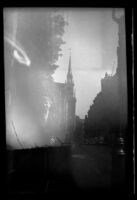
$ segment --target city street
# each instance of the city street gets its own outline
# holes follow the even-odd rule
[[[72,147],[72,159],[71,163],[72,169],[72,173],[75,181],[78,186],[83,189],[94,188],[99,188],[97,187],[105,188],[109,188],[109,187],[111,183],[111,151],[107,146],[97,145],[80,145],[82,146],[78,146]]]
[[[109,147],[101,145],[79,145],[73,144],[71,150],[70,171],[70,176],[66,176],[66,179],[63,179],[63,181],[59,178],[55,180],[53,185],[51,181],[49,182],[47,191],[70,192],[72,191],[77,192],[86,192],[88,191],[93,192],[97,190],[106,191],[104,190],[109,190],[111,186],[111,167],[112,169],[111,162],[111,150]],[[62,165],[63,166],[67,166],[65,167],[68,168],[67,163],[66,165],[64,161],[59,167],[63,169]]]

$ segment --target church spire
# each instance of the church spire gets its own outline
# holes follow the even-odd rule
[[[67,83],[69,83],[73,84],[73,79],[71,65],[71,50],[70,48],[70,52],[69,63],[68,68],[67,79]]]

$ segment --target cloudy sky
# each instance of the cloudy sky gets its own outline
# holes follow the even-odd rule
[[[113,69],[113,74],[115,73],[117,65],[117,58],[116,53],[118,42],[118,25],[112,19],[112,9],[102,9],[104,8],[92,9],[86,8],[81,9],[77,9],[71,8],[72,9],[58,10],[63,14],[65,19],[69,24],[66,28],[64,38],[66,44],[62,46],[62,50],[63,56],[59,58],[58,63],[60,66],[56,71],[53,76],[56,82],[64,82],[66,79],[66,75],[68,66],[69,54],[69,48],[71,48],[72,68],[74,79],[76,94],[77,101],[76,110],[76,114],[82,118],[86,115],[90,105],[91,105],[95,96],[99,93],[101,88],[100,81],[104,76],[105,72],[112,73],[112,67]],[[122,13],[122,9],[117,9],[117,17]]]

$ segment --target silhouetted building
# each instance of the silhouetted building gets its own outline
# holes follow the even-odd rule
[[[125,35],[126,35],[125,23],[125,19],[124,15],[119,18],[118,19],[115,15],[115,13],[113,9],[112,16],[113,20],[117,23],[118,27],[118,38],[119,36],[117,51],[118,65],[117,69],[116,74],[118,78],[119,90],[120,112],[120,134],[125,134],[127,127],[127,69],[126,64],[127,66],[126,59],[126,39]]]
[[[85,119],[85,131],[86,136],[90,138],[93,137],[102,136],[108,139],[112,138],[113,136],[113,132],[116,127],[118,124],[118,112],[119,108],[118,95],[118,83],[117,78],[114,74],[114,76],[111,76],[106,73],[104,78],[101,81],[101,92],[97,94],[97,95],[94,99],[92,107],[91,105],[87,116]]]
[[[119,26],[119,41],[117,49],[118,66],[115,75],[109,75],[106,73],[104,78],[101,81],[101,92],[98,93],[93,102],[93,105],[91,105],[86,118],[85,119],[85,137],[89,138],[99,136],[103,136],[109,140],[110,141],[112,141],[120,132],[124,134],[125,134],[127,123],[127,83],[126,62],[126,53],[125,48],[126,50],[125,39],[125,28],[124,17],[116,18],[113,12],[112,17],[118,24]]]

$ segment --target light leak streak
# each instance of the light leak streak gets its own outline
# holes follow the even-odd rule
[[[45,121],[47,121],[49,114],[49,112],[51,105],[52,102],[51,101],[48,97],[44,97],[46,100],[46,104],[45,102],[44,106],[46,110],[46,112],[44,116]]]
[[[18,43],[13,40],[12,40],[9,38],[5,36],[4,35],[4,39],[11,45],[13,45],[11,46],[16,49],[13,51],[13,55],[16,60],[21,63],[29,67],[31,64],[31,62],[25,51],[24,52],[23,47],[22,49]]]
[[[13,27],[13,32],[12,37],[11,37],[13,41],[16,41],[17,34],[18,22],[18,13],[17,12],[13,12],[13,15],[11,15]],[[12,67],[14,62],[14,57],[12,57],[11,64]]]

